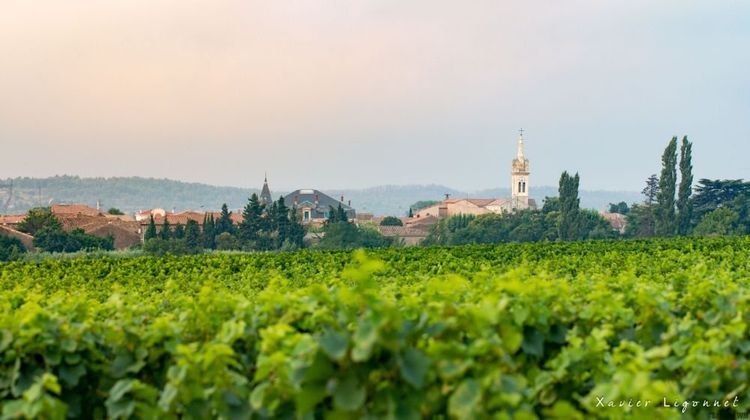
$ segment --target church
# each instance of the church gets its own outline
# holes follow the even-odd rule
[[[524,147],[523,130],[521,130],[517,143],[516,157],[511,162],[511,198],[448,198],[430,207],[419,210],[414,216],[415,219],[430,218],[442,218],[462,214],[466,215],[497,214],[529,209],[536,209],[537,205],[534,199],[529,198],[530,184],[530,174],[529,159],[525,156]]]

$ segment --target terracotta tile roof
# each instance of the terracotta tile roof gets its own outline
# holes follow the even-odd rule
[[[624,215],[617,213],[602,212],[600,213],[605,220],[609,223],[612,228],[621,232],[624,231],[627,224],[627,219]]]
[[[26,216],[26,214],[21,214],[19,215],[0,215],[0,225],[15,225],[21,222]]]
[[[55,215],[82,214],[80,215],[96,216],[102,213],[95,208],[90,207],[82,204],[56,204],[51,206],[51,212]]]

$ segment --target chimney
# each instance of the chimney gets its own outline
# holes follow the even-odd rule
[[[315,194],[315,203],[316,207],[318,206],[319,202],[319,195],[317,194]]]
[[[348,200],[348,206],[351,207],[351,200]]]
[[[344,200],[344,196],[342,194],[340,200],[343,204]]]
[[[294,198],[294,205],[296,206],[298,203],[298,195],[295,195]]]

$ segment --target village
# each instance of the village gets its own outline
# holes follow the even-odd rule
[[[428,236],[431,230],[440,220],[459,215],[479,216],[485,214],[501,214],[539,208],[537,202],[528,196],[531,188],[529,159],[525,155],[523,132],[517,138],[515,157],[512,161],[510,175],[511,197],[499,198],[453,198],[446,194],[444,199],[424,208],[410,210],[409,215],[377,215],[356,211],[354,204],[343,196],[335,198],[318,189],[298,189],[281,197],[287,207],[296,211],[300,221],[306,227],[305,242],[313,245],[324,233],[319,230],[329,219],[331,210],[342,209],[348,221],[354,224],[371,227],[387,238],[391,238],[406,246],[418,245]],[[203,211],[173,209],[169,211],[162,208],[145,209],[131,214],[105,210],[101,202],[92,205],[84,203],[52,204],[49,209],[66,231],[81,229],[87,234],[102,238],[112,237],[114,249],[123,250],[138,246],[144,243],[148,226],[153,222],[159,231],[165,223],[171,226],[186,226],[190,220],[203,229],[208,216],[217,219],[221,216],[219,210]],[[0,215],[0,233],[20,240],[28,250],[34,250],[33,237],[17,229],[27,214],[9,215]],[[601,211],[601,215],[617,232],[624,232],[626,220],[622,214]],[[259,197],[260,203],[268,207],[275,201],[266,176]],[[232,209],[229,216],[235,225],[242,223],[242,209]]]

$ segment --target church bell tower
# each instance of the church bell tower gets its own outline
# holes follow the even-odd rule
[[[521,129],[519,135],[517,146],[517,153],[516,157],[512,162],[512,183],[511,187],[512,195],[512,209],[524,209],[529,207],[529,173],[529,161],[524,154],[524,150],[523,129]]]

